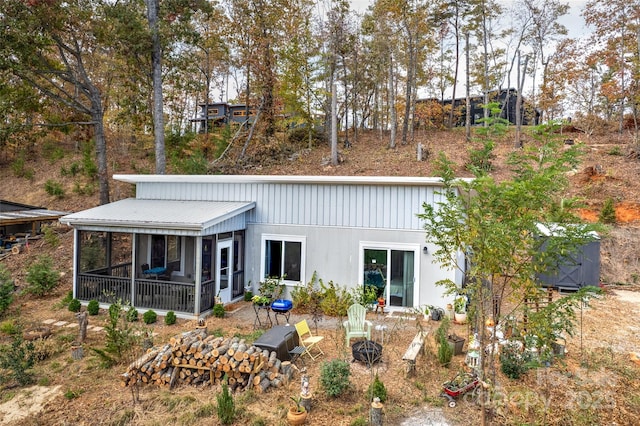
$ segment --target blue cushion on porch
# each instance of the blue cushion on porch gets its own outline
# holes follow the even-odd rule
[[[278,299],[271,303],[271,309],[275,311],[287,311],[291,309],[292,309],[293,305],[291,300],[282,299]]]

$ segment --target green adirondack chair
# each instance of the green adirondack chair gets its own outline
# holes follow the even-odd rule
[[[366,308],[359,304],[353,304],[347,309],[348,320],[343,322],[346,332],[346,343],[349,347],[351,338],[365,338],[370,341],[371,337],[371,331],[372,323],[366,319]]]

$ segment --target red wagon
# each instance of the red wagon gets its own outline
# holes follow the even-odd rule
[[[440,396],[445,397],[448,401],[448,405],[452,408],[456,406],[456,398],[468,392],[476,389],[481,382],[475,373],[460,372],[450,381],[443,383],[443,390]]]

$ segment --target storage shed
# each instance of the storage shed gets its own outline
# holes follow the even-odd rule
[[[593,240],[584,244],[579,246],[576,251],[558,260],[557,267],[545,273],[538,274],[537,279],[540,284],[545,287],[551,287],[567,291],[575,291],[586,286],[598,286],[600,282],[600,240],[598,235],[594,232],[592,236]],[[552,231],[548,227],[539,226],[542,237],[561,238],[558,235],[558,229]],[[545,242],[540,250],[544,251],[549,243]]]

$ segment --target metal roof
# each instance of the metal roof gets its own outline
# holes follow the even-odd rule
[[[22,224],[34,222],[53,221],[67,214],[69,212],[64,212],[44,209],[40,208],[35,209],[8,211],[0,211],[0,226],[4,226],[12,224]]]
[[[147,200],[129,198],[68,215],[60,218],[60,222],[77,227],[107,227],[126,228],[201,231],[254,208],[256,202],[220,202],[198,201]]]
[[[336,184],[369,185],[387,185],[391,184],[401,186],[423,185],[428,186],[443,186],[442,178],[438,177],[387,176],[337,176],[285,175],[148,175],[116,174],[112,177],[117,180],[134,184],[139,183],[291,183],[314,184]]]

